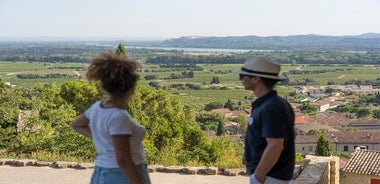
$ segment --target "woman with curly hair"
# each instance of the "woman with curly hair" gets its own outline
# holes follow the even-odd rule
[[[102,184],[109,183],[116,184],[118,183],[149,184],[150,180],[147,170],[146,159],[142,142],[146,131],[144,127],[139,124],[134,120],[126,109],[128,101],[133,94],[136,87],[139,76],[137,72],[138,63],[129,59],[124,56],[120,56],[111,52],[105,52],[92,59],[87,71],[86,76],[89,81],[94,81],[99,82],[102,89],[107,96],[104,100],[96,102],[82,114],[77,117],[72,123],[72,127],[78,132],[83,135],[92,138],[95,146],[96,151],[95,168],[91,180],[91,184]]]

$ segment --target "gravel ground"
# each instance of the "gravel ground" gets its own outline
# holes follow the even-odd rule
[[[92,173],[94,169],[86,169],[82,170],[76,169],[56,169],[48,167],[20,167],[5,165],[0,166],[0,184],[88,184]],[[154,172],[150,173],[150,177],[153,184],[223,184],[249,184],[249,179],[245,176],[234,176],[212,175],[188,175],[173,173],[168,173]]]

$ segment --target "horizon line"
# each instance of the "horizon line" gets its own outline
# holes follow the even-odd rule
[[[145,37],[141,36],[133,37],[122,37],[92,36],[0,36],[0,41],[115,41],[119,40],[138,41],[162,41],[170,39],[187,38],[201,38],[216,37],[220,38],[233,37],[246,37],[250,36],[265,37],[279,37],[302,36],[321,36],[344,37],[350,37],[368,35],[380,35],[380,33],[370,32],[354,35],[332,35],[310,34],[298,34],[282,36],[275,36],[277,35],[267,36],[248,35],[240,36],[207,36],[191,35],[175,37],[148,37],[150,36]]]

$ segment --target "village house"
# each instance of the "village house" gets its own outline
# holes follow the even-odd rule
[[[380,91],[380,89],[375,89],[370,85],[365,85],[361,86],[355,85],[328,85],[328,88],[339,90],[343,92],[350,92],[356,95],[376,94],[378,94]]]
[[[250,115],[251,109],[247,109],[232,111],[227,108],[224,108],[220,109],[214,109],[210,111],[212,112],[219,113],[223,114],[226,118],[234,118],[239,116],[240,115],[244,115],[242,116],[247,117]],[[224,122],[224,127],[225,133],[230,134],[228,135],[233,135],[238,133],[239,124],[235,122],[229,121],[228,122]]]
[[[248,117],[250,115],[251,111],[251,109],[247,109],[237,110],[231,111],[230,109],[226,108],[221,108],[219,109],[212,109],[211,112],[219,113],[223,114],[226,118],[230,117],[235,118],[233,117],[238,117],[240,115],[246,116]]]
[[[310,104],[313,105],[317,107],[319,111],[319,112],[323,112],[330,108],[330,102],[325,100],[320,100],[315,102]]]
[[[329,140],[330,144],[331,150],[335,152],[346,152],[350,153],[354,151],[358,147],[362,147],[368,150],[380,151],[380,131],[336,131],[334,132],[328,132],[323,136]],[[304,155],[309,154],[314,154],[319,136],[315,135],[297,135],[295,140],[296,148],[296,152],[304,154]]]
[[[310,122],[306,123],[296,123],[295,126],[295,131],[297,135],[306,135],[312,130],[325,130],[327,132],[331,132],[340,131],[337,129],[332,127],[325,124],[322,124],[318,122]]]
[[[232,115],[232,111],[230,109],[226,108],[221,108],[219,109],[212,109],[211,112],[220,113],[224,115],[226,117],[231,117]]]
[[[352,119],[353,120],[350,120],[342,122],[342,126],[346,127],[346,128],[350,127],[361,130],[376,130],[380,131],[380,120],[376,119],[372,120]]]
[[[348,161],[342,170],[340,177],[341,182],[339,183],[348,184],[380,184],[380,151],[364,150],[358,149],[353,153],[351,158]]]
[[[322,124],[330,126],[339,129],[337,128],[342,128],[342,127],[345,123],[346,122],[351,121],[353,115],[349,113],[345,113],[329,112],[321,112],[323,113],[318,113],[318,114],[312,117],[308,117],[307,121],[310,122],[318,122]]]
[[[238,123],[234,122],[230,122],[232,121],[228,122],[225,122],[224,125],[224,129],[226,133],[230,135],[235,134],[239,133],[238,132]]]
[[[244,115],[242,116],[248,117],[250,115],[251,111],[250,107],[249,109],[237,110],[232,111],[231,113],[232,113],[231,117],[238,117],[240,115]]]

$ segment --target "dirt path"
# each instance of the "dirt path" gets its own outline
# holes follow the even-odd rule
[[[79,169],[56,169],[48,167],[19,167],[4,165],[0,167],[0,184],[53,184],[51,183],[60,184],[87,184],[90,182],[90,178],[93,171],[93,169],[77,170]],[[150,177],[153,184],[222,184],[248,184],[249,182],[248,177],[242,176],[233,176],[211,175],[186,175],[174,173],[166,173],[154,172],[150,173]]]
[[[337,78],[340,79],[346,76],[344,75],[342,75]]]

